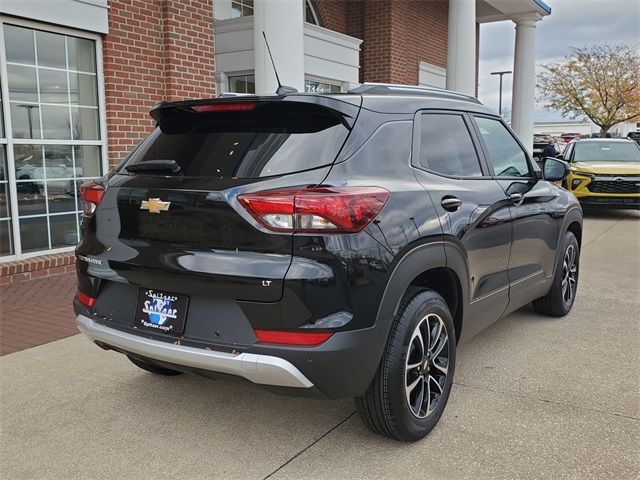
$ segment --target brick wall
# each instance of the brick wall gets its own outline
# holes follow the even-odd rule
[[[322,27],[342,33],[347,34],[347,11],[348,5],[355,2],[348,0],[313,0],[312,3],[319,18]]]
[[[103,46],[107,128],[110,164],[114,165],[154,127],[148,113],[151,107],[160,100],[177,100],[189,98],[210,97],[215,95],[213,28],[213,0],[109,0],[109,34],[104,37]]]
[[[0,263],[0,285],[8,284],[32,279],[51,276],[66,273],[75,272],[75,256],[73,252],[69,252],[58,254],[49,254],[21,260]]]
[[[448,0],[315,0],[314,5],[324,27],[362,39],[360,80],[371,82],[388,82],[418,85],[418,62],[423,61],[446,68],[447,54]]]

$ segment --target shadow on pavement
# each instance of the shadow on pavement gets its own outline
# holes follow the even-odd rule
[[[625,209],[606,207],[595,207],[582,205],[584,218],[601,219],[619,219],[640,218],[640,211],[632,209]]]

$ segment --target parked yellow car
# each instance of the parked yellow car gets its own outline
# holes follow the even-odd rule
[[[563,181],[563,186],[575,194],[579,201],[586,205],[605,205],[613,207],[634,208],[640,208],[640,146],[635,142],[629,139],[592,138],[572,141],[566,148],[563,157],[569,163],[570,173]]]

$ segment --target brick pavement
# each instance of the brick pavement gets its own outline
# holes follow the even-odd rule
[[[74,273],[40,279],[18,282],[7,285],[0,285],[0,355],[4,355],[67,337],[79,333],[75,323],[72,307],[72,300],[76,290],[76,277]]]

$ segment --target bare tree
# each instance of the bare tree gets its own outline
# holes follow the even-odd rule
[[[606,134],[613,125],[640,118],[640,53],[628,47],[620,45],[612,46],[606,44],[582,48],[571,48],[571,54],[565,57],[565,62],[543,65],[544,71],[538,75],[538,88],[542,95],[540,100],[546,108],[559,111],[573,118],[585,115],[601,128],[601,133]]]

